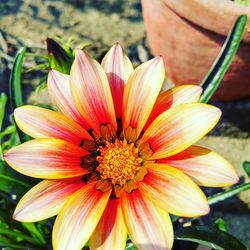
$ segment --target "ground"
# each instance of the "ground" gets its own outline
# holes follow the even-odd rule
[[[0,2],[0,68],[1,80],[0,91],[7,91],[8,81],[10,70],[16,50],[23,45],[27,45],[32,52],[46,53],[45,48],[46,48],[45,41],[46,37],[52,37],[58,35],[66,39],[73,35],[76,37],[75,46],[88,42],[92,43],[88,50],[97,58],[101,58],[107,49],[118,41],[126,50],[133,62],[135,66],[144,61],[152,57],[146,41],[141,8],[139,0],[132,0],[128,1],[124,0],[97,0],[93,1],[89,0],[73,0],[69,1],[49,0],[9,0]],[[224,103],[220,102],[211,102],[215,105],[219,106],[223,112],[222,118],[219,124],[209,137],[204,139],[199,143],[212,149],[226,157],[236,168],[239,174],[247,177],[242,170],[242,162],[246,160],[250,161],[250,141],[249,137],[250,133],[250,99]],[[220,208],[219,211],[224,210],[223,216],[226,220],[231,231],[242,238],[244,242],[250,246],[250,235],[244,232],[250,231],[248,222],[248,227],[243,229],[242,224],[247,225],[245,221],[247,219],[245,206],[231,206],[229,201],[229,208]],[[49,103],[47,92],[43,90],[38,94],[34,92],[35,87],[38,83],[40,74],[34,73],[26,73],[27,68],[32,67],[34,63],[27,58],[24,63],[25,68],[23,86],[26,101],[33,104],[42,103]],[[250,192],[244,192],[239,196],[244,204],[250,205]]]

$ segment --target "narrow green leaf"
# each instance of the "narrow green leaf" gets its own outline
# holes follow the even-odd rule
[[[16,107],[23,105],[22,94],[21,85],[21,81],[22,65],[23,59],[27,49],[26,45],[18,50],[17,54],[16,54],[13,66],[10,77],[10,81],[9,85],[10,89],[10,100],[13,111]]]
[[[244,162],[243,163],[243,167],[249,178],[250,178],[250,162],[246,161]]]
[[[34,250],[36,249],[30,246],[24,246],[11,243],[2,242],[0,238],[0,246],[4,248],[0,248],[6,250],[23,249],[25,250],[30,249],[34,249]]]
[[[0,234],[3,235],[15,237],[21,239],[19,240],[24,240],[32,244],[39,244],[38,242],[31,237],[26,235],[25,235],[21,232],[10,230],[6,228],[7,229],[1,228],[0,229]]]
[[[178,240],[182,240],[196,242],[200,244],[208,246],[216,249],[227,250],[232,249],[243,250],[247,250],[247,247],[236,238],[233,236],[225,232],[218,230],[206,227],[207,226],[193,226],[189,227],[185,227],[176,231],[175,234],[175,238]]]
[[[215,204],[215,203],[223,201],[236,195],[242,192],[242,191],[246,191],[246,190],[250,189],[250,182],[247,183],[238,185],[228,189],[222,192],[209,196],[208,199],[210,205]]]
[[[33,238],[37,240],[37,242],[39,242],[41,244],[45,245],[46,243],[46,241],[44,237],[41,233],[37,228],[35,224],[33,223],[22,223],[23,227],[25,228],[29,231]]]
[[[227,232],[227,228],[225,222],[222,218],[218,218],[215,222],[215,225],[216,229],[226,232]]]
[[[5,113],[5,109],[7,100],[7,96],[3,93],[1,93],[0,98],[0,133],[2,130],[2,126],[4,118]],[[3,156],[2,143],[2,135],[0,135],[0,156],[1,160],[3,160]]]
[[[127,244],[126,249],[127,250],[137,250],[137,249],[133,244],[132,242],[131,242]]]
[[[242,37],[244,32],[245,27],[247,20],[247,15],[240,15],[237,19],[222,48],[218,56],[205,78],[201,84],[204,90],[199,102],[207,103],[210,99],[218,87],[222,80],[224,75],[232,62],[233,58],[237,51]]]
[[[21,84],[22,68],[22,64],[27,48],[25,45],[24,47],[20,48],[17,53],[15,57],[15,58],[11,72],[9,84],[10,102],[11,108],[13,112],[15,108],[16,108],[23,105],[22,93]],[[21,142],[23,142],[29,140],[29,137],[22,132],[19,128],[17,128],[17,132],[19,136]]]

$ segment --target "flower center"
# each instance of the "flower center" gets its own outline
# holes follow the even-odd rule
[[[107,143],[105,147],[99,147],[100,155],[96,158],[99,163],[99,165],[96,170],[100,173],[102,179],[106,179],[110,180],[112,184],[118,184],[122,186],[128,181],[134,178],[136,173],[141,167],[142,159],[138,155],[138,148],[135,147],[133,143],[129,145],[126,140],[121,141],[116,139],[114,143]]]

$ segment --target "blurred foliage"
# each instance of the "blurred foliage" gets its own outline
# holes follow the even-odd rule
[[[236,2],[246,6],[250,6],[250,0],[233,0]]]

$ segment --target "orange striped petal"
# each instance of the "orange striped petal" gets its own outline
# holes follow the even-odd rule
[[[157,57],[149,61],[138,66],[129,78],[125,87],[123,99],[123,109],[122,113],[123,117],[123,127],[124,133],[126,138],[131,141],[135,141],[138,137],[144,126],[151,112],[163,83],[165,75],[164,65],[162,57]],[[126,131],[128,128],[130,131],[130,128],[135,129],[135,135],[132,136],[130,132]]]
[[[119,43],[116,43],[108,52],[103,59],[101,64],[105,71],[107,75],[113,99],[116,116],[117,118],[121,118],[122,114],[121,115],[122,109],[122,103],[124,88],[126,82],[133,71],[133,67],[131,62],[124,52],[122,48]]]
[[[120,199],[110,199],[102,216],[99,222],[90,239],[90,249],[101,250],[109,250],[113,249],[118,250],[124,250],[126,246],[127,231],[126,228],[123,217],[121,208]]]
[[[111,125],[111,131],[112,136],[115,136],[117,127],[114,108],[112,97],[107,77],[104,70],[98,62],[93,59],[86,53],[80,50],[77,50],[76,57],[71,69],[70,78],[72,95],[76,105],[83,118],[87,120],[94,132],[97,137],[101,135],[101,126]]]
[[[78,111],[74,103],[70,89],[70,84],[69,75],[67,75],[53,69],[51,69],[48,76],[48,81],[47,86],[50,97],[52,101],[52,102],[60,112],[82,125],[85,129],[89,129],[90,127],[86,120],[83,119],[83,118]]]
[[[81,180],[71,179],[69,180],[45,180],[41,182],[35,186],[25,194],[19,202],[15,210],[13,217],[16,220],[24,222],[34,222],[46,219],[55,215],[58,213],[63,205],[70,196],[84,185],[84,182]]]
[[[90,237],[100,219],[108,201],[111,191],[106,192],[104,193],[98,190],[94,189],[94,183],[90,184],[87,184],[72,195],[62,208],[57,217],[53,229],[52,237],[53,245],[53,249],[57,250],[80,249],[83,247]]]
[[[183,85],[171,89],[162,93],[158,97],[151,113],[144,128],[144,130],[152,123],[155,118],[165,111],[173,107],[181,104],[199,102],[200,97],[202,90],[203,89],[199,86],[195,85]]]
[[[136,190],[131,193],[123,192],[121,197],[123,214],[128,231],[131,239],[138,249],[157,250],[166,249],[171,249],[173,244],[173,230],[171,220],[167,212],[156,206],[146,197],[145,198],[139,190]]]
[[[145,132],[140,141],[139,144],[148,143],[153,152],[154,152],[150,158],[151,159],[155,159],[164,158],[173,155],[182,151],[187,148],[200,139],[206,134],[215,126],[219,119],[221,115],[221,111],[217,108],[207,104],[196,103],[194,104],[187,104],[179,105],[168,110],[158,116]]]
[[[22,131],[35,138],[56,138],[63,139],[70,142],[74,144],[80,145],[82,141],[86,139],[88,140],[92,140],[92,137],[77,123],[71,119],[57,112],[47,109],[39,107],[26,105],[18,108],[14,111],[15,120],[18,126]]]
[[[236,183],[239,179],[234,169],[231,164],[222,157],[214,152],[208,149],[202,147],[196,146],[192,146],[177,154],[167,158],[157,160],[157,162],[172,166],[181,170],[185,173],[189,175],[196,183],[203,186],[214,187],[222,187],[231,185]]]
[[[139,188],[143,194],[154,202],[158,206],[164,209],[170,213],[175,215],[187,217],[192,217],[199,216],[209,213],[209,208],[207,200],[204,194],[201,190],[192,180],[179,170],[169,166],[161,164],[147,164],[148,173],[142,182],[139,183]]]
[[[84,175],[89,172],[81,167],[82,162],[81,158],[89,153],[80,147],[65,141],[58,139],[34,139],[11,149],[4,154],[4,158],[9,165],[14,169],[22,174],[37,178],[52,179],[66,178]]]

